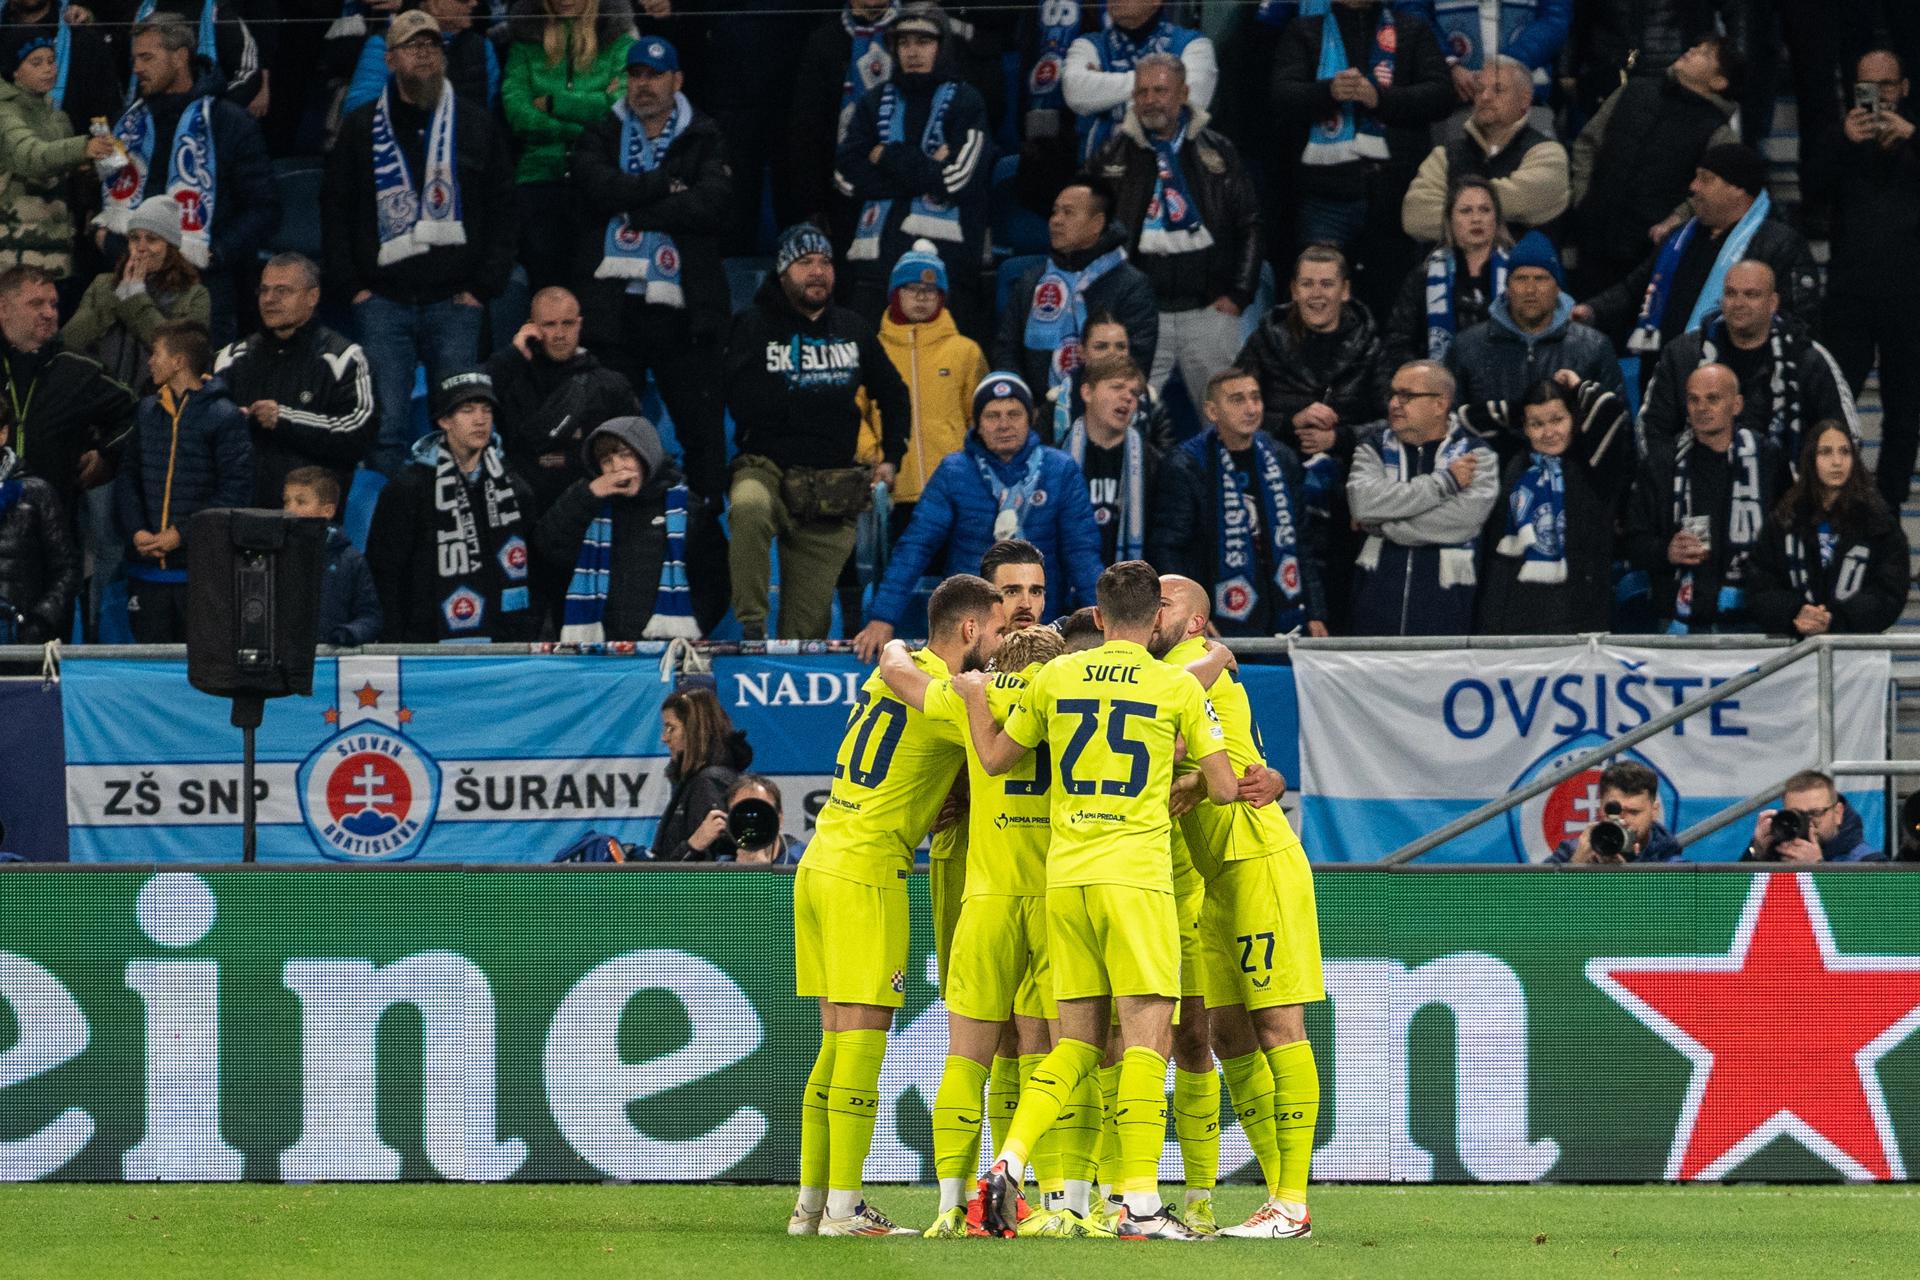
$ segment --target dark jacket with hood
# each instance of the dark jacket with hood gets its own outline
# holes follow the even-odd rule
[[[1382,335],[1384,363],[1389,372],[1410,361],[1430,358],[1426,259],[1422,258],[1405,276]],[[1455,265],[1453,298],[1455,339],[1488,318],[1493,280],[1491,257],[1478,278],[1468,278],[1461,254],[1454,250]]]
[[[1792,621],[1804,603],[1825,606],[1832,614],[1829,634],[1878,634],[1895,625],[1905,608],[1913,578],[1907,539],[1899,519],[1876,499],[1853,521],[1831,528],[1834,546],[1823,564],[1819,524],[1799,516],[1783,521],[1778,511],[1770,515],[1750,564],[1747,604],[1755,625],[1771,633],[1799,638]]]
[[[327,534],[325,568],[323,572],[316,632],[319,643],[341,647],[360,646],[376,642],[382,630],[382,610],[372,571],[359,551],[339,527],[330,525]]]
[[[1209,247],[1180,254],[1141,254],[1138,239],[1157,182],[1158,154],[1130,106],[1119,129],[1089,165],[1116,188],[1115,216],[1134,232],[1127,241],[1131,260],[1152,282],[1161,311],[1198,310],[1225,296],[1245,310],[1259,288],[1260,269],[1265,255],[1258,195],[1250,173],[1232,142],[1209,126],[1208,112],[1193,106],[1179,157],[1186,188],[1214,242]]]
[[[1158,304],[1151,281],[1130,259],[1108,272],[1087,289],[1085,300],[1088,315],[1110,312],[1127,331],[1131,358],[1141,370],[1151,369],[1158,338]],[[1040,402],[1047,395],[1052,350],[1029,350],[1024,339],[1037,285],[1048,267],[1043,261],[1023,272],[1011,286],[990,353],[993,368],[1019,372]],[[1130,244],[1133,236],[1125,225],[1111,218],[1096,243],[1090,248],[1065,255],[1050,255],[1064,270],[1079,271],[1117,246]],[[1050,427],[1052,415],[1043,403],[1035,409],[1043,434]]]
[[[1840,825],[1833,837],[1819,842],[1823,860],[1830,862],[1886,861],[1886,855],[1872,846],[1865,837],[1863,819],[1852,806],[1848,804]],[[1742,861],[1762,861],[1775,860],[1771,854],[1762,855],[1751,842],[1742,855]]]
[[[377,100],[346,114],[330,154],[322,194],[324,263],[329,295],[348,300],[364,289],[406,306],[442,302],[464,291],[485,302],[504,291],[513,267],[515,247],[513,163],[506,133],[482,108],[456,95],[454,161],[465,244],[432,245],[426,252],[380,266],[372,133]],[[426,134],[433,112],[407,103],[395,87],[389,95],[396,143],[417,190],[425,166]]]
[[[662,861],[712,861],[716,853],[732,846],[723,838],[704,850],[694,849],[687,840],[712,810],[726,808],[726,798],[741,774],[752,764],[753,750],[743,730],[732,729],[721,749],[725,762],[706,765],[683,777],[679,775],[676,764],[669,764],[667,773],[673,788],[658,825],[651,849],[653,858]]]
[[[10,448],[0,448],[0,630],[18,617],[17,643],[41,643],[66,636],[71,619],[73,598],[80,582],[82,562],[79,547],[70,533],[68,519],[50,485],[36,477],[16,475],[16,459]]]
[[[495,352],[486,365],[499,401],[496,422],[510,468],[530,485],[535,501],[529,516],[537,519],[573,481],[593,475],[592,461],[585,456],[584,445],[589,434],[608,420],[639,413],[638,401],[624,375],[604,365],[583,346],[565,362],[552,361],[536,343],[531,359],[510,343]]]
[[[275,401],[281,410],[271,431],[249,422],[255,458],[253,504],[258,507],[279,507],[286,475],[294,469],[312,465],[325,467],[335,476],[344,502],[351,489],[353,472],[371,444],[377,426],[370,369],[361,346],[314,320],[283,340],[265,329],[219,351],[213,369],[223,378],[235,403],[243,408],[259,400]]]
[[[777,465],[828,468],[853,466],[862,417],[856,396],[863,387],[882,415],[881,450],[884,460],[897,465],[906,450],[912,415],[909,393],[872,325],[852,310],[830,302],[820,316],[810,320],[790,304],[777,274],[769,275],[749,305],[733,317],[725,357],[727,407],[734,421],[737,453],[764,455]]]
[[[579,254],[575,266],[586,331],[607,350],[628,339],[621,329],[626,280],[595,280],[594,273],[603,258],[605,228],[612,217],[624,214],[634,228],[670,235],[681,259],[681,282],[692,336],[718,342],[724,333],[730,309],[730,294],[722,262],[721,238],[731,201],[733,179],[723,135],[712,118],[696,110],[685,128],[672,141],[661,163],[645,174],[627,174],[621,167],[622,118],[615,112],[587,126],[572,146],[570,177],[580,202]]]
[[[1778,313],[1761,359],[1742,382],[1743,408],[1735,424],[1773,437],[1787,459],[1797,460],[1804,432],[1820,421],[1840,420],[1857,439],[1861,433],[1858,412],[1845,378],[1831,354],[1814,339],[1809,325],[1794,316]],[[1715,312],[1700,328],[1683,334],[1663,346],[1657,363],[1645,379],[1640,420],[1641,436],[1672,442],[1686,429],[1685,385],[1688,377],[1703,364],[1721,362],[1729,342],[1723,319]],[[1776,337],[1791,376],[1782,371],[1780,393],[1775,395],[1773,345]]]
[[[1889,299],[1907,307],[1913,283],[1920,275],[1920,134],[1888,150],[1874,140],[1856,143],[1847,139],[1839,123],[1830,135],[1805,156],[1803,186],[1806,197],[1830,200],[1833,210],[1830,259],[1827,272],[1827,291],[1830,297]],[[1910,123],[1915,119],[1912,99],[1902,103],[1898,114]]]
[[[1384,414],[1387,385],[1393,372],[1385,367],[1382,344],[1369,310],[1357,300],[1343,305],[1338,329],[1329,334],[1310,333],[1299,338],[1287,323],[1292,303],[1277,305],[1262,321],[1234,363],[1259,380],[1264,407],[1264,429],[1299,453],[1300,446],[1291,418],[1313,402],[1327,403],[1340,417],[1339,434],[1346,451],[1352,450],[1352,427],[1377,420]]]
[[[1518,403],[1536,384],[1561,370],[1571,370],[1584,382],[1598,383],[1602,389],[1624,397],[1624,382],[1611,345],[1599,331],[1572,320],[1573,300],[1563,292],[1545,329],[1536,335],[1523,332],[1513,321],[1508,299],[1504,294],[1492,304],[1488,320],[1459,334],[1445,360],[1457,381],[1456,404],[1463,407],[1492,402],[1512,403],[1511,430],[1490,441],[1505,459],[1525,451]]]
[[[1770,216],[1757,227],[1742,259],[1766,263],[1774,271],[1781,307],[1812,327],[1817,325],[1820,298],[1816,265],[1806,239],[1784,222]],[[1655,245],[1629,275],[1588,302],[1594,313],[1593,325],[1622,348],[1642,308],[1661,248]],[[1719,250],[1720,241],[1700,230],[1681,257],[1659,330],[1662,345],[1680,337]]]
[[[593,444],[602,435],[619,440],[639,455],[647,477],[636,495],[603,499],[592,494],[588,475],[575,480],[543,514],[533,530],[533,548],[543,577],[558,583],[560,600],[579,558],[582,540],[603,506],[611,507],[612,543],[608,588],[602,622],[606,641],[639,641],[652,618],[667,548],[665,517],[668,490],[684,482],[680,472],[668,461],[656,432],[640,417],[622,415],[593,429],[578,450],[586,470],[594,473]],[[698,572],[703,555],[723,546],[719,527],[707,504],[691,499],[687,507],[686,552],[695,623],[703,636],[712,630],[728,607],[725,575]]]
[[[1583,191],[1569,218],[1574,244],[1608,262],[1624,263],[1637,260],[1647,250],[1647,228],[1664,221],[1687,196],[1697,163],[1734,112],[1735,103],[1717,95],[1703,94],[1682,85],[1669,73],[1657,76],[1636,76],[1611,94],[1575,144],[1583,170],[1592,156]]]
[[[815,218],[828,212],[835,194],[832,181],[836,151],[842,138],[841,97],[851,58],[851,39],[842,22],[850,7],[843,3],[815,21],[799,47],[791,81],[793,88],[791,103],[783,119],[775,122],[774,154],[784,153],[795,205],[804,217]],[[767,74],[760,67],[725,68],[740,78]],[[782,50],[782,59],[794,59],[793,49]],[[897,17],[898,3],[892,6]]]
[[[183,545],[166,558],[165,570],[185,572],[189,519],[203,508],[244,507],[253,495],[253,461],[246,417],[234,403],[223,380],[215,376],[187,395],[177,426],[157,393],[142,400],[133,435],[124,449],[113,495],[117,532],[127,540],[137,531],[159,532],[167,526],[180,530]],[[147,557],[129,556],[129,574],[138,577],[159,565]]]
[[[884,93],[877,87],[857,104],[835,156],[834,177],[841,194],[859,203],[891,199],[876,258],[848,264],[849,271],[886,280],[894,265],[919,236],[903,227],[916,196],[936,199],[958,208],[961,240],[934,240],[953,280],[977,273],[988,225],[987,202],[994,167],[993,128],[980,93],[958,76],[948,39],[944,40],[934,72],[909,74],[896,69],[890,80],[902,103],[902,141],[889,143],[879,135],[879,111]],[[921,146],[936,92],[950,81],[956,86],[943,123],[947,160],[937,162]],[[885,146],[877,164],[869,158],[875,146]]]
[[[1669,863],[1679,861],[1683,856],[1683,850],[1671,832],[1657,821],[1652,824],[1643,850],[1626,861],[1638,863]],[[1545,860],[1549,864],[1569,864],[1578,845],[1578,836],[1563,840]]]
[[[267,147],[257,122],[245,109],[223,95],[223,76],[204,59],[196,55],[192,63],[197,79],[188,93],[156,95],[147,99],[156,143],[142,199],[164,198],[171,178],[172,148],[156,140],[173,138],[181,116],[192,101],[212,95],[215,99],[211,123],[215,160],[215,197],[209,266],[202,275],[230,272],[249,266],[280,226],[281,210],[279,192]],[[112,237],[107,249],[109,262],[118,255],[120,237]]]
[[[12,402],[25,407],[24,423],[16,419],[9,444],[19,456],[21,474],[41,477],[52,487],[62,509],[72,520],[80,492],[77,473],[82,455],[99,450],[111,463],[133,426],[138,401],[130,389],[107,375],[97,360],[67,349],[58,336],[31,354],[19,352],[0,338],[0,392],[11,398],[6,410],[12,417]]]

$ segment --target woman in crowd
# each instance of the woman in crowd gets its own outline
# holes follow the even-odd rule
[[[569,283],[575,227],[567,181],[569,148],[586,126],[606,116],[625,93],[625,58],[634,37],[633,14],[627,0],[516,0],[510,11],[511,46],[500,96],[519,154],[516,171],[522,264],[527,270],[531,290]]]
[[[673,790],[660,820],[652,847],[653,858],[668,861],[699,861],[712,859],[727,830],[726,799],[739,776],[752,762],[752,750],[743,732],[734,728],[713,691],[696,687],[675,692],[663,703],[661,740],[671,756],[667,774]]]
[[[179,219],[170,201],[148,199],[131,214],[127,235],[127,250],[116,268],[94,277],[62,335],[67,348],[96,357],[110,376],[143,392],[151,389],[147,365],[152,336],[161,323],[188,319],[206,325],[210,315],[210,296],[196,268],[182,255]]]
[[[1451,193],[1442,239],[1406,277],[1390,317],[1384,340],[1390,370],[1415,359],[1444,360],[1455,336],[1488,318],[1490,305],[1504,290],[1507,252],[1512,246],[1496,192],[1486,180],[1472,175],[1461,180]]]
[[[0,83],[0,269],[21,265],[39,266],[63,281],[72,271],[75,225],[67,201],[67,183],[79,170],[113,152],[112,140],[76,134],[68,116],[49,99],[60,72],[53,40],[42,37],[23,42],[9,71],[10,82]]]
[[[1519,404],[1475,409],[1494,414],[1522,413],[1529,452],[1510,460],[1502,473],[1502,497],[1491,510],[1482,548],[1479,603],[1481,634],[1574,634],[1609,630],[1615,515],[1622,495],[1633,477],[1636,460],[1631,424],[1621,399],[1594,382],[1581,383],[1572,372],[1563,370],[1532,388]],[[1469,426],[1486,426],[1469,414]]]
[[[1807,434],[1796,480],[1775,506],[1750,563],[1749,604],[1754,620],[1769,632],[1802,638],[1823,634],[1872,634],[1886,631],[1900,617],[1907,599],[1910,579],[1909,546],[1898,516],[1886,506],[1860,457],[1859,446],[1842,422],[1826,419]]]

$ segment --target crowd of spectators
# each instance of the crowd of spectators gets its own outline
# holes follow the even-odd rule
[[[1088,603],[1101,567],[1136,555],[1209,584],[1226,634],[1882,631],[1903,611],[1911,574],[1900,518],[1920,445],[1920,164],[1906,67],[1920,52],[1920,22],[1889,0],[1268,0],[1256,6],[1137,0],[977,6],[854,0],[838,10],[764,0],[412,0],[153,2],[10,0],[0,30],[0,639],[100,638],[114,629],[116,583],[138,640],[182,637],[185,522],[203,506],[284,504],[337,524],[328,641],[615,640],[712,635],[729,616],[746,638],[850,636],[864,653],[921,625],[925,582],[1012,536],[1041,548],[1060,613]],[[1799,107],[1798,201],[1776,200],[1763,152],[1783,88]],[[1878,458],[1863,454],[1856,398],[1878,368],[1884,409]],[[318,224],[307,254],[281,234],[293,222]],[[286,180],[300,165],[325,176],[295,197]]]

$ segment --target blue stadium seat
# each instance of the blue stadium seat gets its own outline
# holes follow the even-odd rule
[[[370,467],[362,467],[356,471],[344,510],[340,516],[340,527],[357,549],[364,551],[373,513],[379,494],[388,480],[382,473]]]
[[[996,270],[995,303],[995,316],[1001,315],[1007,307],[1013,284],[1025,270],[1044,262],[1044,253],[1035,253],[1030,255],[1011,257],[1001,263]]]
[[[764,257],[732,257],[722,260],[731,296],[731,311],[736,312],[745,308],[752,300],[767,275],[771,272],[772,259]]]
[[[298,252],[318,262],[322,255],[321,209],[321,191],[324,173],[322,166],[310,157],[274,160],[275,183],[279,193],[282,211],[279,227],[268,243],[269,253]]]
[[[1012,255],[1045,253],[1049,246],[1046,219],[1037,216],[1020,203],[1014,184],[1020,157],[1016,154],[1001,155],[995,164],[989,200],[990,238],[996,251]]]

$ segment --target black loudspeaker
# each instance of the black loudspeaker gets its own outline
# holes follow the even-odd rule
[[[218,508],[197,512],[188,524],[188,676],[193,687],[216,696],[253,700],[311,693],[316,641],[317,613],[325,560],[326,524],[318,518],[297,518],[272,510]]]

